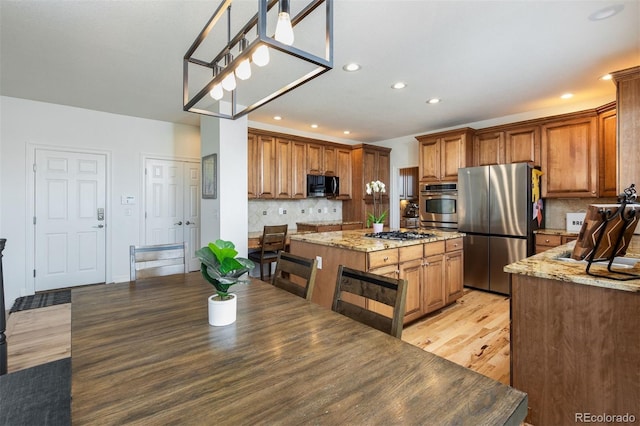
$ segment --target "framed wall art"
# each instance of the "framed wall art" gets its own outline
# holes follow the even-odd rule
[[[202,199],[217,199],[217,154],[214,153],[203,157],[202,160]]]

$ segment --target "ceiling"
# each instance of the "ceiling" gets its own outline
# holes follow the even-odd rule
[[[357,142],[376,142],[510,115],[615,97],[615,84],[598,80],[605,73],[640,65],[640,3],[636,0],[604,1],[463,1],[335,0],[334,5],[334,69],[251,113],[248,120]],[[158,0],[113,1],[23,0],[1,0],[0,94],[9,96],[171,122],[198,125],[200,116],[182,111],[182,57],[215,10],[220,1]],[[589,19],[594,13],[614,5],[624,6],[618,14],[603,20]],[[343,71],[341,66],[354,60],[363,68],[354,74]],[[395,91],[390,86],[397,81],[407,82],[407,88]],[[434,96],[443,100],[435,106],[425,102]],[[559,99],[564,92],[575,93],[571,100]],[[253,0],[234,0],[238,7]],[[280,122],[273,121],[275,114],[284,117]],[[309,127],[313,122],[319,125],[315,131]]]

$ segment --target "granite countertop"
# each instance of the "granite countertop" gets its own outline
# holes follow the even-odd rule
[[[504,271],[510,273],[569,282],[579,284],[633,292],[640,292],[640,280],[618,281],[611,279],[591,276],[586,273],[587,262],[581,261],[568,261],[558,260],[559,257],[568,258],[577,242],[573,241],[566,244],[556,247],[522,260],[505,266]],[[607,271],[607,263],[602,266],[593,264],[590,271],[601,275],[611,274]],[[632,245],[624,258],[632,259],[636,258],[640,261],[640,252]],[[632,268],[625,269],[614,266],[611,268],[640,275],[640,262]]]
[[[337,231],[330,232],[310,233],[295,234],[291,236],[291,241],[301,241],[321,245],[348,249],[356,251],[370,252],[402,247],[433,242],[462,237],[465,234],[457,232],[449,232],[434,230],[422,230],[423,233],[433,234],[432,236],[422,239],[400,241],[367,237],[364,235],[371,232],[370,228],[361,230]],[[400,231],[405,231],[416,232],[416,229],[410,229],[400,228]]]
[[[546,228],[542,229],[534,230],[535,235],[536,234],[555,235],[566,236],[576,236],[580,233],[577,231],[568,231],[564,229],[557,229]]]
[[[325,220],[323,221],[300,221],[296,222],[297,225],[320,226],[343,225],[356,224],[360,224],[364,221],[354,221],[332,220]]]

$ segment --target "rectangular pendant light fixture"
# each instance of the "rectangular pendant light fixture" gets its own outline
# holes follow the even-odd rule
[[[246,23],[239,25],[232,21],[232,0],[223,0],[187,52],[183,59],[183,110],[226,119],[234,119],[243,116],[333,68],[333,0],[293,1],[298,8],[294,16],[290,0],[257,0],[257,13],[253,14]],[[231,106],[230,111],[221,111],[220,101],[228,102]],[[231,28],[240,28],[235,34],[231,35]],[[210,54],[211,46],[215,46],[214,54]]]

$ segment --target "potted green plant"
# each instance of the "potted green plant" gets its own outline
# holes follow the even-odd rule
[[[379,214],[377,210],[382,208],[382,195],[387,191],[384,183],[378,180],[366,183],[365,189],[367,195],[372,195],[373,201],[373,213],[368,213],[367,224],[367,228],[373,224],[373,231],[377,233],[382,231],[387,214],[386,210]],[[379,206],[376,202],[378,198]]]
[[[201,272],[206,281],[213,285],[217,293],[209,297],[209,324],[217,326],[232,324],[236,318],[237,301],[235,293],[229,293],[229,288],[236,283],[249,280],[240,278],[254,267],[254,263],[248,259],[237,256],[238,252],[232,242],[219,239],[199,249],[195,253],[201,262]]]

